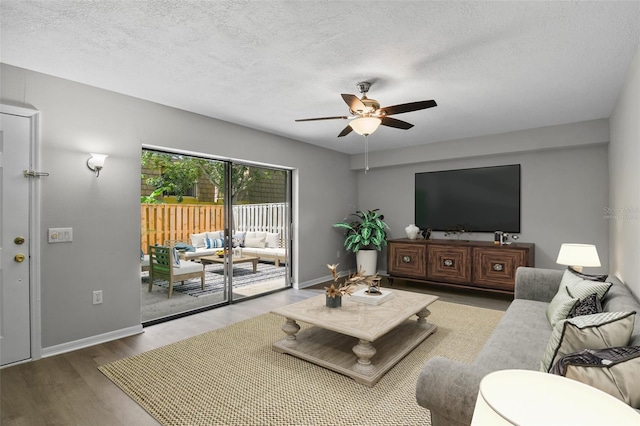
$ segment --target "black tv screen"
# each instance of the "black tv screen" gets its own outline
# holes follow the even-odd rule
[[[512,233],[520,233],[520,164],[500,166],[419,173],[415,173],[415,222],[417,227],[439,231],[449,231],[461,227],[468,232],[491,232],[500,231]]]

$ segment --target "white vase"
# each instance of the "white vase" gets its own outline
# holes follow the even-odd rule
[[[358,271],[363,273],[366,276],[371,276],[376,274],[377,270],[377,250],[364,250],[362,249],[356,252],[356,257],[357,267]]]
[[[409,224],[405,229],[406,234],[408,239],[412,240],[416,239],[418,234],[420,231],[419,227],[418,227],[414,224]]]

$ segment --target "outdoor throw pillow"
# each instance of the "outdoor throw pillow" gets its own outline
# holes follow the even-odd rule
[[[635,312],[605,312],[597,314],[580,316],[559,321],[555,326],[542,359],[540,370],[548,373],[557,360],[568,354],[585,349],[601,349],[612,347],[628,345],[634,326]]]
[[[248,248],[263,248],[267,245],[266,244],[265,238],[254,238],[246,237],[245,240],[244,246]]]
[[[640,365],[640,346],[625,346],[594,350],[588,349],[562,357],[552,368],[551,373],[567,377],[595,387],[621,400],[636,409],[640,408]]]
[[[205,241],[205,246],[207,249],[218,248],[223,248],[224,246],[224,240],[222,239],[212,239],[206,238]]]
[[[237,247],[244,247],[245,239],[245,232],[237,232],[239,233],[234,233],[232,239],[232,244],[234,248]]]
[[[207,238],[207,234],[208,233],[204,232],[202,233],[192,234],[190,235],[191,243],[195,248],[204,248],[205,246],[205,239]]]
[[[266,247],[271,248],[278,248],[280,245],[279,238],[279,234],[277,233],[267,233],[266,236]]]
[[[559,321],[567,318],[569,314],[580,301],[578,298],[572,298],[567,292],[565,288],[560,288],[547,307],[546,312],[546,316],[552,328]]]
[[[180,260],[179,253],[175,247],[173,247],[172,250],[173,267],[175,268],[179,268],[180,266]]]
[[[604,312],[599,298],[597,294],[594,293],[589,296],[579,301],[568,314],[567,318],[572,318],[577,316],[586,315],[590,315],[599,313]]]

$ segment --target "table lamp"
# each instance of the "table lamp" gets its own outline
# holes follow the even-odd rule
[[[596,388],[562,376],[537,371],[521,370],[503,370],[490,373],[482,379],[472,421],[470,426],[533,425],[593,426],[612,425],[640,425],[640,414],[624,402]]]
[[[589,244],[563,243],[561,246],[556,262],[562,265],[566,265],[571,267],[578,272],[582,272],[583,267],[600,267],[601,265],[595,245]]]

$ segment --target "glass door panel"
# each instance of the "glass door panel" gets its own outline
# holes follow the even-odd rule
[[[234,247],[233,251],[232,300],[238,300],[271,292],[290,286],[290,196],[290,171],[233,163],[231,181],[232,221]]]
[[[169,153],[143,150],[142,161],[141,212],[141,304],[142,322],[147,323],[183,315],[188,312],[197,311],[229,302],[228,264],[224,249],[225,233],[228,217],[225,213],[225,178],[226,162]],[[163,273],[167,265],[158,265],[152,269],[151,263],[163,262],[163,259],[149,259],[149,246],[165,246],[181,260],[173,267],[171,276]],[[169,298],[169,286],[173,290]],[[203,275],[197,276],[198,268]]]

